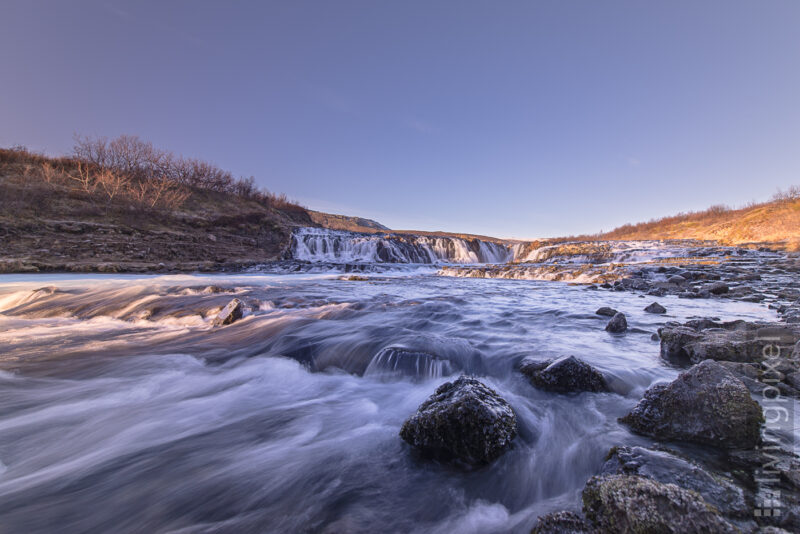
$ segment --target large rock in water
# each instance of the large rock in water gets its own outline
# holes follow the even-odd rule
[[[603,316],[612,317],[618,313],[618,311],[612,308],[608,307],[600,307],[595,313],[598,315]]]
[[[659,314],[664,314],[668,311],[657,302],[653,302],[653,303],[644,308],[644,311],[648,313]]]
[[[485,464],[497,458],[508,449],[517,432],[516,416],[508,403],[493,390],[473,377],[461,376],[457,380],[441,385],[430,398],[419,407],[418,411],[403,423],[400,433],[401,438],[426,455],[444,461],[454,461],[472,465]]]
[[[243,316],[243,304],[239,299],[234,298],[223,308],[213,321],[213,326],[221,326],[230,324],[242,318]]]
[[[681,488],[674,484],[665,484],[649,479],[633,475],[602,475],[594,477],[587,482],[582,494],[584,512],[599,532],[621,534],[701,533],[709,534],[738,533],[739,531],[724,519],[713,506],[709,505],[698,493]]]
[[[626,318],[623,313],[619,312],[620,313],[616,313],[608,323],[605,329],[609,332],[614,333],[621,333],[627,330],[628,327]]]
[[[743,490],[721,475],[713,475],[696,464],[665,451],[634,447],[621,446],[612,448],[606,462],[601,469],[600,474],[625,475],[636,475],[655,480],[666,484],[671,483],[697,492],[709,503],[726,515],[737,517],[747,517],[752,510],[747,504]]]
[[[572,356],[566,356],[555,360],[537,361],[524,360],[520,366],[520,371],[527,376],[533,385],[545,390],[563,393],[587,391],[595,392],[610,391],[603,375],[590,365]]]
[[[755,447],[760,441],[760,425],[764,421],[760,405],[751,398],[748,388],[725,367],[712,360],[706,360],[683,373],[669,385],[662,384],[651,387],[631,413],[619,420],[629,425],[634,432],[660,439],[689,441],[731,449]]]

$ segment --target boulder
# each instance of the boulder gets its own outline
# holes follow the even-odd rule
[[[561,511],[552,513],[539,517],[537,523],[532,530],[530,534],[593,534],[597,532],[588,521],[576,513],[567,511]]]
[[[707,359],[741,362],[759,362],[765,358],[764,348],[772,342],[767,340],[776,337],[772,329],[761,328],[756,324],[739,321],[727,323],[717,323],[704,319],[686,322],[684,325],[670,324],[658,330],[661,341],[661,357],[669,361],[682,364],[697,363]],[[783,335],[790,336],[788,329]]]
[[[660,439],[689,441],[728,449],[751,448],[760,443],[760,426],[764,419],[759,404],[753,400],[747,387],[725,367],[714,361],[706,360],[683,373],[669,385],[662,384],[656,385],[647,390],[644,397],[628,415],[619,420],[628,425],[634,432]]]
[[[218,326],[229,325],[243,317],[243,311],[244,311],[242,302],[238,299],[234,298],[220,311],[213,321],[213,326]]]
[[[400,437],[425,455],[436,459],[471,465],[479,465],[489,463],[504,453],[510,446],[517,432],[516,416],[508,403],[493,390],[473,377],[461,376],[457,380],[443,384],[419,407],[417,412],[404,422],[400,431]]]
[[[595,311],[596,315],[612,317],[618,313],[615,309],[608,307],[602,307]]]
[[[622,313],[616,313],[608,323],[605,330],[611,333],[621,333],[627,330],[627,323],[625,315]]]
[[[665,451],[648,449],[641,447],[614,447],[610,452],[607,460],[601,469],[600,474],[622,475],[637,475],[666,484],[674,484],[685,489],[696,491],[709,503],[726,515],[737,517],[747,517],[751,511],[745,499],[744,492],[730,481],[720,476],[711,474],[696,464]]]
[[[717,295],[728,293],[730,290],[729,286],[723,282],[716,282],[706,285],[705,289],[712,294]]]
[[[687,282],[687,280],[684,276],[678,275],[672,275],[674,276],[670,276],[667,280],[668,283],[679,285],[683,284]]]
[[[592,366],[572,356],[566,356],[558,359],[539,362],[524,360],[520,367],[520,371],[527,376],[534,386],[545,390],[563,393],[588,391],[593,392],[610,391],[603,375]]]
[[[644,311],[648,313],[657,314],[664,314],[668,311],[658,303],[654,302],[645,308]]]
[[[587,483],[582,494],[584,513],[599,531],[605,533],[634,534],[678,533],[701,532],[708,534],[735,533],[739,532],[696,492],[635,475],[602,475],[591,478]]]

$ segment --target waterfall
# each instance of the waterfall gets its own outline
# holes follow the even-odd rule
[[[419,263],[423,264],[442,263],[470,264],[481,263],[505,263],[512,259],[512,251],[510,245],[474,238],[470,239],[458,237],[384,233],[371,234],[315,228],[299,228],[294,231],[289,253],[293,259],[321,262]]]

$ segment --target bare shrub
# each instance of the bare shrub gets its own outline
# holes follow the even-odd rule
[[[95,188],[95,181],[90,170],[90,165],[79,159],[76,163],[76,167],[74,173],[68,173],[67,175],[72,181],[76,183],[81,190],[90,194],[94,192]]]
[[[780,189],[773,195],[772,200],[780,202],[785,202],[792,201],[800,199],[800,186],[794,185],[789,187],[788,187],[786,191]]]
[[[111,201],[125,191],[130,179],[127,175],[113,172],[107,169],[103,169],[95,173],[94,180],[97,187],[107,196],[109,201]]]

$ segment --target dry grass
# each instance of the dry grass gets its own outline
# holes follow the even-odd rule
[[[732,209],[725,206],[714,206],[704,211],[685,213],[637,224],[629,224],[592,237],[599,239],[630,240],[649,239],[688,239],[713,240],[725,244],[735,245],[753,243],[764,243],[779,244],[789,250],[800,250],[800,188],[794,186],[787,191],[779,191],[770,202],[752,203],[744,208]]]

